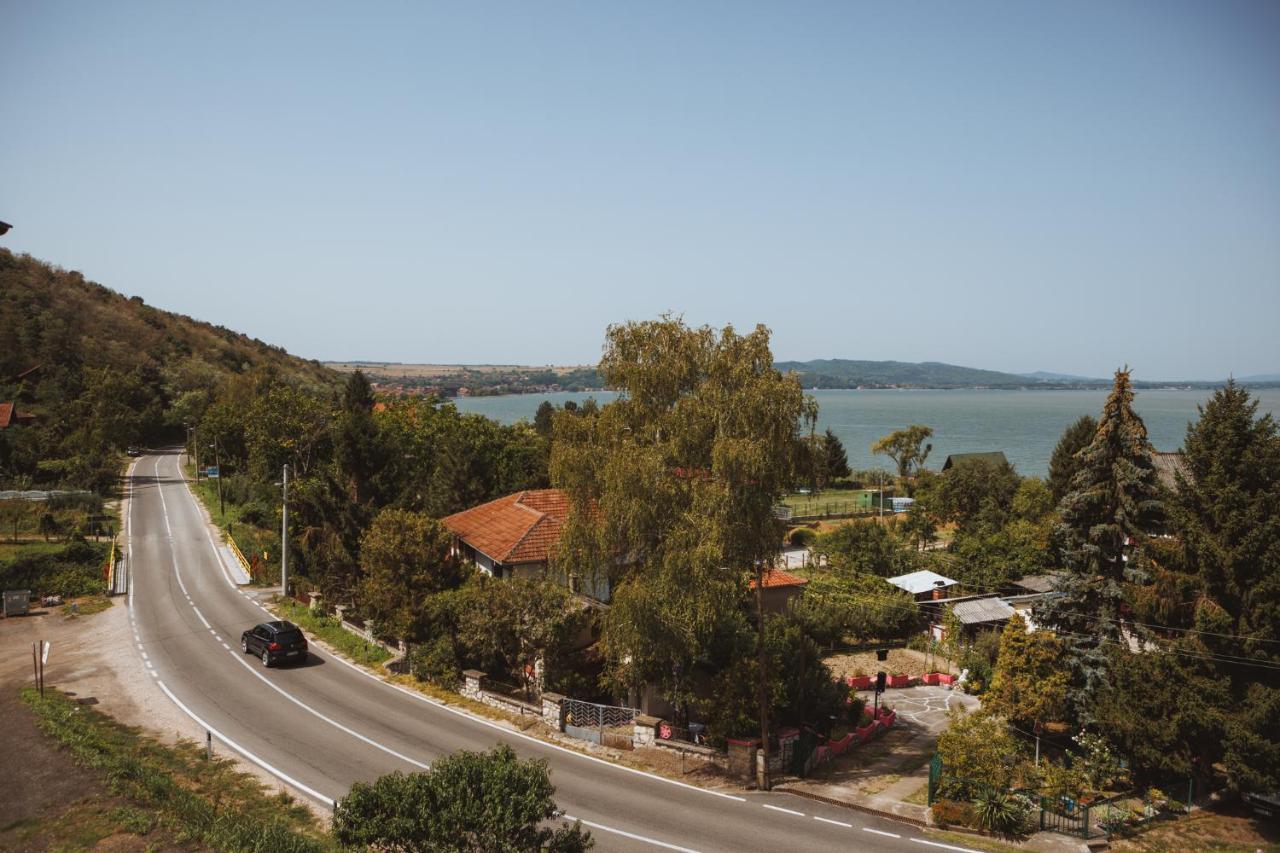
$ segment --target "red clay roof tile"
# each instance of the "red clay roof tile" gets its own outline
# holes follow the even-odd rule
[[[446,517],[442,521],[457,537],[498,562],[508,564],[542,562],[548,560],[569,512],[569,498],[558,488],[518,492]]]

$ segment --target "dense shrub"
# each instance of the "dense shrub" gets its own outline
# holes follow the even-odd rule
[[[812,529],[805,527],[800,527],[791,531],[788,537],[789,544],[795,547],[802,547],[807,548],[812,546],[817,539],[817,533]]]
[[[41,546],[37,549],[32,548],[0,563],[0,589],[29,589],[38,594],[56,594],[64,596],[77,596],[101,591],[103,584],[101,569],[106,559],[108,546],[104,543],[91,543],[83,541],[75,541],[59,547]]]
[[[969,803],[943,799],[935,802],[931,808],[933,819],[936,824],[944,827],[949,826],[976,827],[977,821],[973,806]]]
[[[450,689],[457,689],[462,679],[460,666],[453,642],[447,636],[441,636],[414,648],[410,660],[411,673],[415,678]]]
[[[978,828],[1005,835],[1021,835],[1029,831],[1032,809],[1032,803],[1027,798],[1007,791],[996,789],[988,789],[981,792],[973,803],[973,813],[976,817]]]

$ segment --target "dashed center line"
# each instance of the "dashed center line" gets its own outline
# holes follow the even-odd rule
[[[852,828],[852,824],[820,816],[815,815],[814,819],[822,822],[847,828]]]
[[[765,808],[780,812],[802,817],[806,816],[805,813],[765,803],[761,805]]]
[[[862,830],[868,832],[888,837],[897,838],[902,838],[899,834],[868,827],[862,827]]]

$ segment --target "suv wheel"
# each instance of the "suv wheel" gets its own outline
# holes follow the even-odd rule
[[[264,650],[262,653],[261,659],[264,667],[270,667],[271,663],[269,653],[268,651]]]
[[[247,639],[242,637],[240,646],[242,653],[248,653],[248,648]]]

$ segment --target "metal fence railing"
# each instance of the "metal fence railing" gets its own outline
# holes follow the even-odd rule
[[[562,705],[565,733],[577,738],[616,748],[629,749],[633,747],[634,723],[638,710],[630,707],[605,705],[572,699],[564,699]]]

